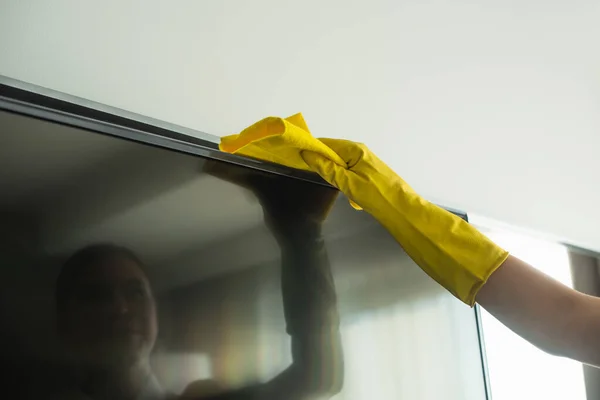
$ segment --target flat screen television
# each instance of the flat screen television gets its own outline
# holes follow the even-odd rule
[[[316,396],[346,400],[379,399],[484,399],[487,395],[484,362],[476,312],[454,299],[421,271],[373,218],[350,207],[347,200],[315,175],[219,152],[215,137],[5,78],[0,83],[0,249],[2,391],[10,398],[106,398],[301,399]]]

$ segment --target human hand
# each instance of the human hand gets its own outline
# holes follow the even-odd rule
[[[348,166],[344,167],[318,154],[310,152],[303,152],[302,157],[307,164],[324,179],[344,193],[347,197],[372,214],[391,198],[395,198],[402,194],[416,194],[408,184],[364,145],[347,140],[333,139],[319,139],[341,157]]]

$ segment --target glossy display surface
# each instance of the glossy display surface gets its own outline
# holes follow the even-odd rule
[[[367,213],[356,211],[330,187],[209,159],[0,111],[0,186],[1,336],[4,388],[20,392],[19,397],[36,398],[86,393],[91,398],[115,397],[119,390],[141,396],[171,398],[190,393],[197,398],[297,398],[312,391],[339,399],[485,399],[482,367],[474,312],[443,291],[414,264],[393,240]],[[84,247],[108,242],[133,252],[136,257],[118,255],[92,257],[77,263],[75,276],[61,290],[56,281],[70,256]],[[108,371],[131,371],[135,363],[144,373],[108,379]],[[277,379],[295,368],[305,371],[288,381]],[[277,385],[285,389],[283,397],[269,390]],[[148,389],[148,376],[161,390]],[[291,334],[299,350],[293,353]]]

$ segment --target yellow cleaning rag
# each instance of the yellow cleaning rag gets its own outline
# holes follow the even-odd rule
[[[221,151],[245,156],[271,162],[300,170],[313,171],[311,167],[305,162],[300,153],[305,151],[316,153],[345,168],[348,166],[338,154],[318,139],[312,136],[301,113],[286,118],[270,117],[265,118],[245,129],[241,133],[222,137],[219,147]],[[360,206],[351,201],[351,205],[356,209],[361,210]]]

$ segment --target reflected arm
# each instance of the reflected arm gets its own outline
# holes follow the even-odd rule
[[[269,382],[210,397],[211,400],[267,400],[284,399],[289,400],[322,399],[331,397],[341,390],[343,383],[343,358],[335,289],[329,261],[322,236],[320,224],[310,223],[303,225],[306,221],[286,225],[292,229],[276,230],[276,236],[282,251],[282,263],[281,278],[284,312],[288,332],[292,339],[292,365]],[[208,398],[193,396],[190,390],[184,398]]]
[[[298,181],[243,174],[239,176],[226,175],[226,179],[248,188],[256,194],[263,208],[265,221],[281,248],[281,281],[283,304],[287,331],[291,338],[292,364],[269,382],[245,388],[235,392],[226,393],[210,399],[244,400],[249,399],[269,400],[274,399],[300,400],[331,397],[341,390],[343,383],[343,359],[336,294],[331,268],[322,234],[322,225],[337,196],[337,191]]]
[[[306,225],[295,224],[293,231],[278,240],[282,249],[282,290],[287,332],[292,336],[292,353],[293,363],[289,368],[266,385],[267,398],[307,399],[316,397],[325,398],[333,396],[341,390],[343,383],[343,359],[335,287],[325,246],[321,233],[321,225],[310,223]]]

